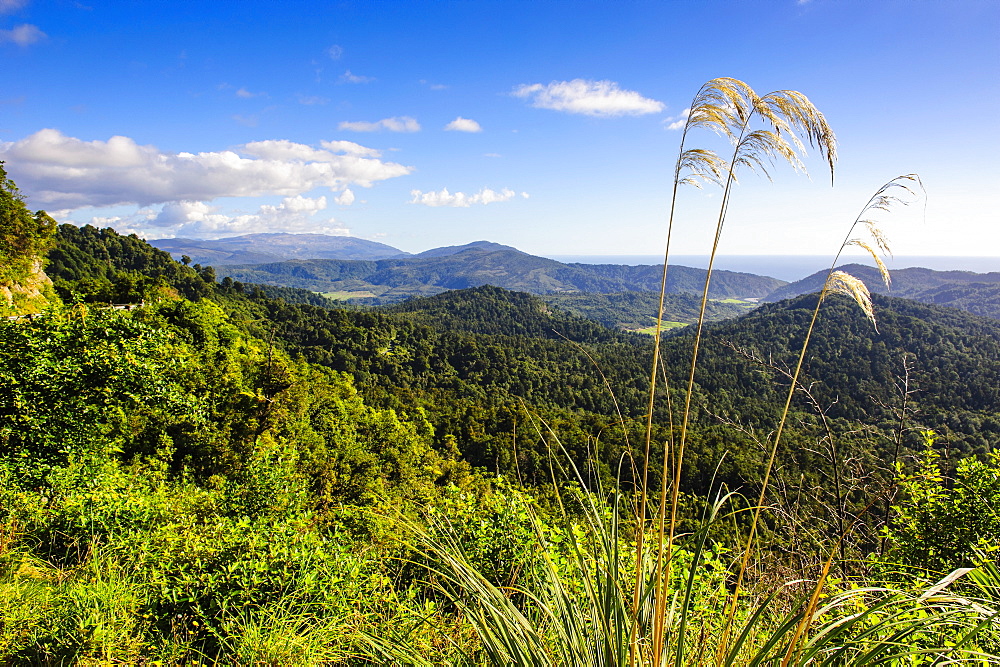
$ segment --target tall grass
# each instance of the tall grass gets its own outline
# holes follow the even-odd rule
[[[661,367],[660,324],[655,332],[639,486],[630,505],[617,489],[579,496],[582,513],[559,512],[557,517],[568,540],[554,541],[545,520],[532,513],[533,547],[539,561],[532,575],[516,586],[499,587],[470,562],[445,521],[428,526],[410,525],[411,545],[424,561],[430,586],[444,596],[477,632],[481,648],[465,655],[470,664],[519,665],[854,664],[938,661],[975,656],[974,641],[982,629],[993,623],[994,608],[947,592],[962,572],[914,592],[869,586],[835,590],[826,581],[838,546],[834,546],[814,582],[795,581],[767,593],[747,593],[746,578],[779,447],[808,346],[823,300],[830,292],[849,294],[875,323],[870,296],[862,281],[835,269],[842,250],[854,245],[870,253],[887,281],[888,274],[878,252],[888,252],[887,240],[870,216],[900,202],[896,189],[912,192],[919,181],[915,175],[900,176],[880,188],[857,217],[837,253],[815,307],[770,445],[756,502],[749,504],[749,527],[743,544],[732,546],[739,562],[729,567],[713,553],[710,535],[723,519],[731,520],[734,496],[711,489],[694,534],[679,536],[681,487],[698,362],[714,265],[738,173],[748,169],[768,176],[771,164],[782,161],[801,171],[806,144],[816,149],[834,177],[836,140],[822,113],[801,93],[782,89],[760,97],[742,81],[723,77],[704,84],[693,99],[682,133],[671,193],[658,322],[662,321],[679,186],[714,182],[722,190],[680,415],[667,405],[671,420],[668,441],[654,444],[652,434]],[[733,148],[728,160],[705,148],[688,148],[691,130],[708,130],[729,139]],[[409,663],[414,657],[403,642],[371,638],[371,647],[382,657]],[[655,446],[663,447],[659,501],[650,499],[650,468]],[[586,488],[583,477],[572,466],[570,477]],[[859,226],[867,231],[867,238],[854,238]],[[569,459],[556,441],[551,448]],[[674,423],[680,424],[675,442]]]

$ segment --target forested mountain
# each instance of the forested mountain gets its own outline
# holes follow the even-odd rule
[[[629,330],[648,330],[655,326],[659,308],[660,294],[656,292],[626,292],[611,294],[577,293],[573,294],[552,294],[541,297],[548,303],[578,315],[592,319],[608,327]],[[700,308],[700,297],[691,293],[665,294],[663,320],[668,324],[691,324],[697,321]],[[737,317],[750,311],[757,305],[746,301],[713,299],[706,304],[706,321],[714,321]]]
[[[766,276],[730,271],[713,271],[710,298],[759,298],[784,285],[785,281]],[[568,266],[581,268],[610,280],[616,280],[627,286],[629,291],[659,291],[662,278],[662,265],[641,265],[637,266],[625,265],[603,264],[598,265],[573,263]],[[704,286],[705,270],[696,268],[672,265],[668,267],[667,288],[668,293],[682,293],[701,294]]]
[[[455,254],[471,249],[485,251],[510,251],[521,252],[513,247],[487,241],[477,241],[466,244],[454,246],[447,246],[430,249],[414,255],[414,257],[423,258],[442,257]]]
[[[987,451],[1000,437],[1000,323],[988,318],[977,317],[955,309],[923,304],[909,300],[876,295],[873,299],[879,328],[875,329],[850,299],[833,295],[824,303],[810,346],[802,380],[828,416],[858,423],[887,425],[894,420],[903,400],[898,388],[909,376],[908,422],[954,436],[951,443],[963,450]],[[817,296],[809,295],[763,306],[740,319],[711,325],[698,377],[702,390],[729,414],[756,423],[778,399],[781,385],[788,386],[780,370],[792,368]],[[685,358],[680,337],[667,343],[672,362],[683,365]],[[805,396],[800,396],[800,405],[808,412]]]
[[[919,267],[891,270],[891,286],[887,288],[877,269],[868,265],[848,264],[837,268],[863,280],[871,292],[916,300],[922,302],[957,308],[979,315],[1000,318],[1000,271],[982,274],[966,271],[938,271]],[[779,287],[763,300],[773,302],[803,294],[818,292],[822,287],[828,272],[821,271],[798,281]]]
[[[48,304],[52,289],[50,281],[42,271],[42,255],[51,247],[57,223],[44,211],[31,212],[26,205],[15,183],[8,176],[0,161],[0,316],[12,316],[17,314],[39,312]]]
[[[499,442],[510,436],[502,419],[491,420],[502,407],[516,413],[519,400],[530,406],[594,412],[605,429],[616,413],[609,387],[626,416],[642,414],[650,351],[648,341],[574,316],[535,297],[489,286],[448,292],[373,311],[330,309],[331,303],[304,291],[287,288],[283,295],[228,279],[219,284],[211,267],[185,267],[136,238],[117,235],[112,231],[62,226],[49,269],[62,293],[84,292],[136,303],[142,291],[175,290],[192,298],[216,298],[241,317],[256,336],[270,336],[291,353],[353,375],[361,390],[377,404],[405,409],[418,405],[442,418],[438,436],[455,435],[460,449],[477,462],[508,460]],[[880,329],[874,330],[861,313],[840,297],[831,297],[821,313],[805,371],[817,400],[830,417],[888,426],[896,401],[893,384],[908,368],[913,392],[908,408],[915,423],[950,433],[955,448],[983,450],[1000,431],[996,415],[1000,410],[1000,325],[991,320],[901,299],[875,297]],[[815,296],[803,296],[791,301],[765,305],[740,319],[709,326],[697,377],[702,424],[714,424],[722,414],[764,427],[772,424],[783,379],[764,365],[746,358],[748,352],[776,367],[790,367]],[[692,334],[684,332],[662,343],[673,388],[681,384]],[[696,307],[696,298],[678,295],[689,309]],[[814,408],[801,401],[798,406],[806,415]],[[478,253],[468,249],[455,256]]]
[[[337,292],[349,295],[378,297],[382,302],[392,302],[411,296],[425,296],[451,289],[461,289],[488,284],[506,289],[541,294],[588,292],[605,294],[629,291],[659,291],[662,268],[655,266],[635,266],[567,264],[509,249],[495,249],[493,245],[472,244],[442,255],[433,250],[429,256],[371,261],[304,260],[256,265],[227,266],[226,272],[235,279],[246,282],[291,286],[321,292]],[[711,294],[713,298],[742,298],[763,296],[784,283],[776,279],[748,274],[720,271],[716,275]],[[668,292],[700,293],[704,282],[705,270],[679,266],[669,269]]]
[[[562,339],[586,343],[630,340],[616,331],[617,327],[602,325],[593,319],[571,314],[560,308],[553,308],[540,297],[521,292],[510,292],[494,286],[485,285],[480,287],[447,292],[434,296],[410,300],[383,308],[384,312],[414,314],[417,320],[425,322],[442,331],[463,331],[472,333]]]
[[[405,256],[410,254],[385,244],[352,237],[317,234],[259,233],[211,240],[179,238],[150,240],[150,245],[168,252],[179,262],[186,255],[190,262],[220,266],[224,265],[277,262],[293,259],[379,259]]]
[[[426,578],[398,534],[435,511],[460,532],[463,552],[496,581],[516,582],[536,556],[523,537],[565,502],[633,493],[642,470],[652,341],[564,311],[538,296],[483,284],[380,308],[341,308],[308,291],[219,279],[213,267],[183,265],[134,236],[62,225],[49,254],[49,270],[65,302],[36,319],[0,320],[0,527],[13,537],[0,545],[0,584],[31,612],[0,628],[0,638],[28,663],[53,663],[78,654],[76,605],[27,596],[23,582],[129,606],[120,614],[143,627],[149,642],[183,622],[185,642],[198,641],[199,655],[227,655],[229,643],[254,632],[233,619],[264,604],[280,611],[292,589],[319,614],[364,614],[366,632],[383,634],[406,619],[422,628],[428,612]],[[913,452],[924,451],[926,479],[954,472],[963,485],[994,479],[957,455],[989,451],[1000,436],[1000,323],[956,310],[876,295],[877,331],[852,302],[830,295],[816,326],[800,390],[795,397],[769,499],[782,509],[760,527],[771,543],[760,562],[802,563],[803,554],[824,559],[834,543],[862,561],[877,551],[891,516],[881,494]],[[708,326],[701,346],[680,487],[682,528],[697,528],[699,498],[722,485],[754,499],[788,378],[817,296],[804,295]],[[668,444],[677,442],[694,331],[689,326],[662,342],[663,376],[652,420],[649,491],[658,493]],[[915,540],[891,542],[889,556],[918,559],[924,528]],[[970,554],[969,537],[958,546],[931,554],[942,567]],[[719,537],[740,539],[745,530],[744,512],[717,526]],[[118,571],[130,573],[101,598],[93,587]],[[698,298],[673,294],[672,307],[689,315]],[[510,253],[468,249],[427,261]],[[551,528],[552,545],[566,544],[569,526]],[[942,434],[936,444],[915,434],[922,427]],[[865,515],[844,542],[842,524]],[[580,473],[567,485],[565,469],[571,461]],[[113,310],[108,303],[143,304],[134,310]],[[650,305],[648,294],[628,307],[641,311]]]

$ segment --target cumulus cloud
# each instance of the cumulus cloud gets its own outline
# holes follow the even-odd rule
[[[517,97],[531,99],[534,107],[595,116],[641,115],[661,112],[665,107],[664,103],[644,97],[637,92],[620,89],[616,82],[575,79],[571,81],[553,82],[547,85],[539,84],[523,84],[515,88],[512,94]]]
[[[686,108],[679,116],[671,116],[664,120],[665,127],[669,130],[681,130],[685,125],[686,121],[690,114],[690,108]]]
[[[366,157],[381,157],[381,152],[347,140],[338,140],[336,141],[321,141],[320,145],[329,151],[336,153],[344,153],[357,156]]]
[[[16,142],[0,143],[0,156],[23,191],[37,204],[50,208],[70,209],[128,204],[149,205],[158,203],[188,201],[210,201],[217,198],[273,195],[295,196],[321,186],[342,192],[349,184],[368,188],[375,182],[409,174],[411,167],[377,159],[378,153],[352,142],[322,142],[320,148],[283,140],[269,140],[254,142],[227,151],[192,153],[167,153],[149,145],[139,145],[129,137],[115,136],[105,141],[86,141],[66,136],[54,129],[44,129]]]
[[[450,193],[446,187],[440,191],[423,192],[419,190],[412,190],[410,195],[414,198],[409,203],[420,204],[433,207],[469,207],[475,204],[487,204],[507,201],[515,197],[516,193],[512,190],[505,188],[499,192],[486,188],[471,196],[461,192]],[[521,197],[528,198],[528,193],[522,193]]]
[[[349,189],[347,189],[337,197],[334,200],[336,204],[343,206],[348,206],[352,204],[355,200],[355,194]]]
[[[213,238],[251,233],[276,231],[322,233],[334,235],[349,235],[349,230],[333,218],[316,219],[316,215],[327,208],[326,197],[311,198],[295,196],[285,198],[277,205],[266,204],[259,207],[255,212],[230,215],[222,213],[219,208],[203,201],[183,201],[166,203],[158,212],[151,209],[141,210],[130,216],[95,217],[90,220],[90,224],[100,227],[112,226],[121,233],[136,233],[148,237],[166,237],[189,236],[199,238]]]
[[[380,120],[375,122],[362,121],[350,122],[345,121],[339,124],[338,129],[359,132],[374,132],[385,130],[396,132],[415,132],[420,131],[421,127],[414,118],[405,116],[400,116]]]
[[[444,129],[447,131],[456,131],[473,133],[477,133],[482,131],[480,124],[476,121],[471,119],[467,119],[460,116],[454,120],[447,124]]]
[[[375,78],[353,74],[350,70],[346,70],[344,74],[340,78],[340,82],[345,83],[368,83],[376,80]]]
[[[27,47],[44,39],[48,36],[36,26],[29,24],[23,24],[8,30],[0,30],[0,44],[5,43],[12,43],[22,47]]]

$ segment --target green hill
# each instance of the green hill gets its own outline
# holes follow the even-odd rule
[[[170,253],[177,261],[188,255],[191,262],[219,266],[234,264],[261,263],[299,259],[312,259],[319,258],[364,260],[401,256],[409,254],[396,248],[380,243],[351,237],[320,234],[260,233],[210,240],[179,238],[150,240],[150,245]]]
[[[937,271],[919,267],[891,270],[891,288],[886,287],[877,269],[868,265],[849,264],[837,268],[864,280],[871,292],[890,295],[938,305],[954,307],[979,315],[1000,318],[1000,271],[982,274],[966,271]],[[773,302],[799,295],[820,291],[828,273],[823,270],[801,280],[781,286],[766,296],[765,301]]]
[[[410,296],[425,296],[448,290],[489,285],[537,294],[577,293],[581,292],[610,294],[631,291],[658,291],[662,269],[656,266],[637,267],[608,265],[567,264],[510,249],[496,249],[491,245],[480,247],[474,244],[469,248],[443,255],[434,254],[409,258],[372,261],[304,260],[254,265],[227,266],[225,273],[240,281],[296,287],[321,292],[374,295],[382,302],[398,301]],[[748,274],[720,271],[715,274],[711,294],[713,298],[742,298],[763,296],[785,283],[776,279]],[[670,268],[667,290],[672,293],[700,293],[704,280],[705,270],[679,266]]]

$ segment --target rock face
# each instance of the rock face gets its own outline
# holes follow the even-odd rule
[[[0,316],[11,317],[39,313],[48,305],[56,299],[51,280],[42,270],[42,260],[36,260],[32,265],[31,270],[23,281],[6,284],[0,284]]]

